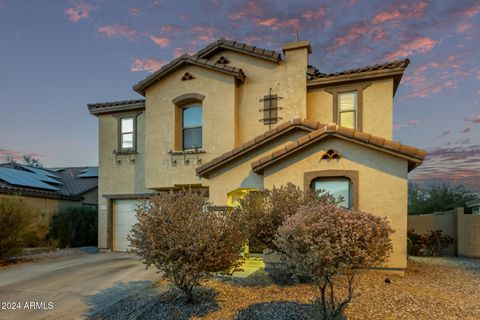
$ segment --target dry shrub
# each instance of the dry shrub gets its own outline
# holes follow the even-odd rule
[[[366,268],[380,266],[386,261],[392,250],[392,243],[390,237],[393,232],[387,220],[370,214],[354,210],[348,210],[332,204],[321,204],[317,204],[301,207],[296,215],[289,217],[283,226],[279,228],[276,243],[281,250],[287,263],[293,266],[298,273],[308,275],[319,288],[321,294],[318,302],[320,313],[326,319],[341,319],[347,304],[351,301],[353,292],[353,281],[357,273]],[[348,284],[348,293],[346,297],[338,297],[334,291],[334,281],[340,277],[345,277]]]
[[[13,198],[0,198],[0,261],[5,262],[14,255],[20,253],[29,239],[31,232],[31,218],[29,213],[29,209],[21,199],[17,197]]]
[[[321,192],[304,192],[297,186],[291,183],[277,188],[274,185],[273,189],[267,189],[261,192],[250,192],[241,199],[238,206],[234,211],[241,215],[245,222],[245,225],[248,231],[250,240],[261,243],[267,248],[273,251],[279,251],[275,243],[275,236],[278,228],[290,217],[294,215],[301,206],[309,204],[320,203],[334,203],[335,199],[328,194]]]
[[[137,213],[138,223],[134,225],[129,239],[134,252],[141,257],[147,268],[152,265],[164,272],[165,277],[186,294],[188,302],[193,302],[195,288],[199,286],[203,280],[213,273],[218,272],[228,274],[239,269],[243,261],[240,252],[246,241],[246,234],[236,213],[211,211],[211,205],[204,194],[187,191],[175,192],[171,191],[158,194],[138,208]]]

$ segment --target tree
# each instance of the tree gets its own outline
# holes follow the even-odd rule
[[[355,210],[348,210],[332,204],[315,204],[301,207],[296,215],[291,216],[279,229],[275,243],[282,251],[285,260],[289,265],[293,266],[298,274],[309,276],[318,287],[320,292],[320,297],[317,301],[321,315],[325,319],[341,319],[347,305],[352,299],[354,278],[361,270],[370,267],[381,266],[387,259],[392,250],[392,243],[390,237],[393,232],[387,220],[373,215]],[[341,298],[334,292],[334,284],[340,277],[344,277],[348,285],[348,292],[346,297]]]
[[[31,230],[31,217],[29,214],[29,209],[21,199],[17,197],[13,198],[0,198],[0,261],[4,262],[13,256],[21,252],[29,237]]]
[[[25,165],[32,167],[39,168],[43,168],[43,165],[39,159],[35,158],[30,155],[23,155],[22,160]]]
[[[427,214],[441,211],[445,211],[453,209],[457,207],[465,207],[465,203],[476,198],[476,196],[468,191],[461,185],[455,186],[443,183],[436,183],[423,185],[412,183],[410,183],[408,193],[408,214],[416,215],[417,214]]]
[[[273,251],[279,251],[274,241],[277,230],[288,218],[294,215],[301,206],[310,203],[334,203],[335,199],[331,196],[323,192],[304,192],[297,186],[291,183],[287,183],[286,185],[270,189],[266,189],[262,192],[251,192],[239,200],[239,205],[235,209],[243,218],[249,234],[250,239],[260,242],[269,249]]]
[[[134,225],[129,239],[134,253],[139,255],[148,268],[152,265],[164,272],[164,276],[185,293],[189,303],[193,302],[195,288],[199,286],[204,279],[216,272],[228,274],[239,269],[243,261],[240,252],[246,241],[246,234],[237,213],[233,213],[213,211],[211,205],[204,194],[187,191],[157,193],[149,202],[145,202],[138,208],[136,216],[139,222]]]

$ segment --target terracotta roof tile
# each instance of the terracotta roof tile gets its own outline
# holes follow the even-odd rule
[[[168,74],[172,71],[181,66],[185,64],[191,64],[201,66],[213,70],[230,74],[243,83],[245,79],[245,75],[242,70],[242,69],[227,65],[223,65],[204,59],[197,55],[193,56],[187,55],[185,54],[173,60],[143,80],[136,84],[133,88],[135,91],[143,95],[146,89]]]
[[[208,45],[204,48],[198,51],[195,55],[204,58],[208,57],[221,50],[229,49],[235,51],[242,52],[250,55],[277,63],[281,60],[281,54],[272,50],[263,49],[243,43],[222,38]]]
[[[328,74],[319,72],[318,69],[314,68],[314,72],[310,71],[309,76],[309,80],[312,80],[321,78],[334,77],[343,75],[347,75],[359,73],[379,70],[392,69],[405,69],[409,65],[410,61],[409,59],[402,59],[404,60],[399,60],[372,65],[354,69],[345,70],[333,73]]]
[[[281,124],[274,128],[252,139],[228,152],[224,153],[220,156],[196,168],[197,174],[201,176],[203,175],[212,169],[237,157],[251,150],[252,150],[273,138],[291,130],[297,128],[305,130],[310,132],[315,130],[316,128],[324,126],[320,123],[304,119],[296,118]]]
[[[275,162],[284,155],[295,152],[310,144],[310,142],[318,141],[322,139],[327,135],[332,135],[340,137],[345,137],[349,140],[354,142],[356,141],[372,145],[372,146],[381,148],[395,152],[395,154],[401,157],[407,157],[411,168],[418,166],[422,162],[426,155],[426,151],[418,149],[414,147],[403,145],[397,142],[388,140],[362,132],[346,128],[341,127],[335,124],[329,124],[319,128],[318,130],[312,132],[305,136],[298,139],[294,142],[289,144],[282,149],[272,153],[251,163],[252,167],[255,172],[259,172],[268,165]]]

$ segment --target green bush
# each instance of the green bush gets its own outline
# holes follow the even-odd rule
[[[22,202],[20,198],[0,198],[0,261],[4,262],[13,256],[21,252],[26,243],[31,232],[31,221],[29,213],[29,208]]]
[[[61,210],[53,216],[48,238],[58,240],[59,246],[64,247],[97,246],[98,238],[98,216],[96,208],[87,206],[72,206]]]

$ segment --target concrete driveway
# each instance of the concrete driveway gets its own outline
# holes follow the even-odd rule
[[[146,270],[135,255],[123,253],[110,253],[106,254],[93,254],[66,258],[50,261],[28,264],[0,271],[0,319],[84,319],[92,312],[100,310],[124,297],[129,295],[150,285],[162,277],[153,268]],[[18,310],[11,310],[14,306]]]

